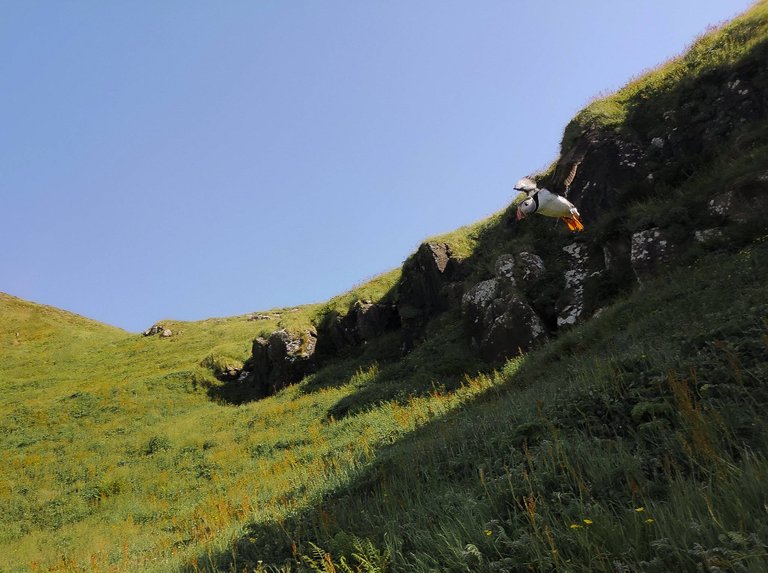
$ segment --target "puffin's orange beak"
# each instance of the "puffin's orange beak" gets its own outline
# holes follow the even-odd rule
[[[518,207],[517,211],[516,218],[518,221],[524,218],[525,216],[525,215]]]

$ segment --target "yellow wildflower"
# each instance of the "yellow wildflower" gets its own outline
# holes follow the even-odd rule
[[[492,530],[490,530],[487,529],[483,531],[486,536],[491,536],[493,534]]]
[[[645,508],[643,507],[636,507],[634,511],[638,513],[644,512],[645,510]]]
[[[583,521],[586,525],[590,525],[594,523],[593,522],[591,519],[585,518],[587,519],[583,519]]]
[[[648,518],[644,520],[644,523],[649,524],[653,523],[656,521],[652,518]]]
[[[570,526],[568,526],[572,529],[577,529],[582,528],[582,526],[578,524],[574,523],[575,524],[570,524]]]

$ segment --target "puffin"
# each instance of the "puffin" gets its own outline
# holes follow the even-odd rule
[[[536,213],[546,216],[562,219],[571,231],[582,231],[584,227],[580,219],[580,214],[574,205],[565,198],[544,188],[539,188],[534,180],[528,177],[524,177],[513,187],[519,193],[513,200],[513,205],[519,204],[517,210],[517,217],[518,221],[529,215]]]

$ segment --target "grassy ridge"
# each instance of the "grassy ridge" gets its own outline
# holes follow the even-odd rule
[[[578,113],[565,129],[561,147],[565,151],[583,131],[598,128],[612,128],[617,130],[643,133],[663,125],[663,112],[680,108],[680,95],[704,75],[714,73],[725,74],[734,69],[746,58],[753,58],[756,52],[764,51],[768,34],[768,4],[763,0],[759,0],[744,14],[720,26],[709,30],[690,45],[683,54],[639,75],[616,93],[597,98]],[[649,108],[658,113],[648,115]],[[646,105],[651,100],[654,106]]]

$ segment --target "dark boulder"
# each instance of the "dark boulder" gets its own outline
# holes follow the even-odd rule
[[[584,316],[584,289],[586,280],[588,276],[588,250],[585,244],[578,243],[572,243],[562,248],[566,255],[565,272],[564,270],[565,287],[556,303],[557,319],[557,328],[572,326],[581,321]]]
[[[353,307],[351,313],[354,317],[354,321],[358,337],[362,342],[366,342],[378,337],[387,332],[396,329],[400,326],[400,319],[396,304],[363,302],[357,301]]]
[[[155,324],[143,332],[143,336],[151,336],[161,334],[166,330],[167,330],[165,326],[161,324]]]
[[[315,351],[317,344],[317,333],[313,330],[308,330],[298,333],[292,333],[284,329],[272,333],[268,339],[258,338],[253,342],[252,355],[243,368],[249,373],[242,383],[253,385],[256,389],[256,394],[262,397],[271,395],[291,384],[298,382],[305,376],[316,369]]]
[[[509,358],[529,349],[535,344],[547,338],[545,326],[527,302],[501,278],[494,278],[475,284],[462,298],[462,310],[466,332],[473,347],[477,349],[482,358],[489,361],[499,361]]]
[[[336,312],[328,313],[318,327],[318,353],[324,356],[341,354],[350,349],[366,343],[390,331],[398,329],[400,325],[400,317],[396,305],[389,303],[375,303],[368,301],[356,301],[344,316]]]
[[[454,257],[451,247],[444,243],[427,242],[422,244],[414,254],[406,260],[403,266],[401,282],[398,288],[398,301],[397,305],[400,321],[403,328],[404,345],[408,350],[423,334],[423,329],[430,318],[459,303],[462,290],[461,282],[466,274],[461,261]]]
[[[677,250],[675,245],[664,230],[657,228],[652,228],[637,232],[632,235],[631,250],[631,264],[637,280],[641,284],[658,273],[660,269],[668,263]]]
[[[517,284],[522,288],[526,290],[530,290],[535,288],[543,277],[546,271],[546,267],[541,257],[533,253],[523,251],[517,254],[515,260],[514,274]]]
[[[549,183],[551,189],[566,196],[578,208],[583,220],[588,224],[597,220],[601,214],[615,206],[617,202],[617,190],[631,182],[636,182],[645,178],[649,172],[645,165],[647,154],[640,142],[617,135],[613,130],[589,128],[577,134],[559,160],[552,179]],[[576,130],[576,125],[572,123],[565,132]]]
[[[711,215],[722,218],[724,222],[739,223],[746,223],[765,219],[765,214],[768,209],[768,171],[743,178],[734,182],[728,190],[715,196],[709,203],[709,210]]]

